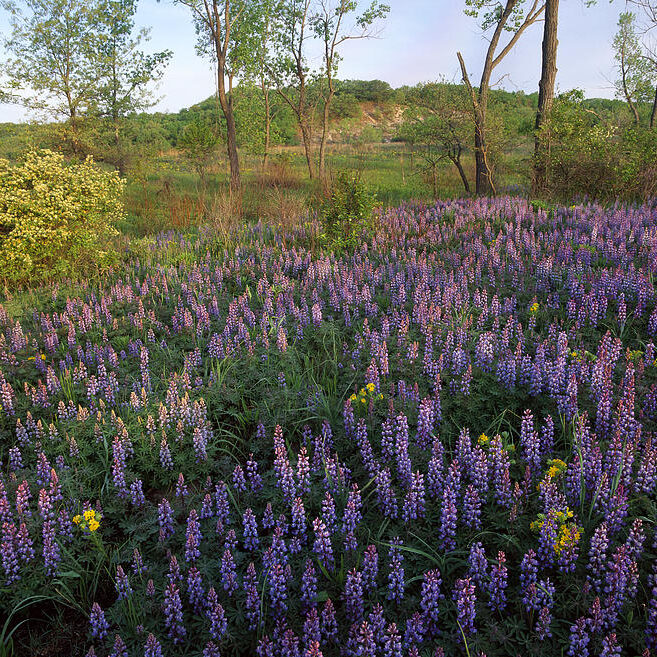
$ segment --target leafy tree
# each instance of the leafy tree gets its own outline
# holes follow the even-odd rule
[[[198,174],[201,188],[201,194],[205,195],[207,188],[207,170],[215,158],[220,139],[216,127],[209,122],[197,119],[185,126],[178,141],[179,146]]]
[[[618,27],[619,28],[613,43],[620,78],[616,82],[617,96],[625,99],[636,125],[640,125],[640,120],[637,103],[648,100],[652,96],[653,83],[651,76],[653,72],[649,63],[643,54],[639,38],[636,32],[635,17],[631,12],[622,12],[619,18]]]
[[[25,0],[19,4],[14,0],[2,0],[2,6],[10,15],[11,33],[4,46],[9,54],[4,70],[19,100],[28,107],[46,112],[55,118],[68,120],[71,130],[71,142],[74,152],[80,152],[79,127],[80,117],[93,107],[96,100],[100,78],[99,56],[102,40],[97,25],[103,21],[99,3],[82,0]]]
[[[439,164],[446,160],[450,161],[457,169],[466,193],[470,194],[470,185],[462,163],[462,156],[467,149],[467,143],[472,124],[472,120],[467,108],[466,88],[458,85],[450,85],[442,82],[417,85],[406,92],[406,102],[410,105],[405,114],[405,122],[400,133],[405,139],[423,147],[420,154],[425,164],[425,170],[431,174],[434,197],[437,197],[437,173]]]
[[[241,185],[236,126],[232,92],[234,79],[241,73],[252,69],[257,50],[260,4],[257,0],[176,0],[174,1],[189,8],[192,14],[198,36],[198,51],[212,58],[216,66],[218,100],[226,123],[226,143],[230,168],[230,186],[233,191],[239,190]]]
[[[545,7],[545,15],[542,48],[542,70],[539,85],[538,107],[536,116],[534,136],[535,140],[533,176],[532,181],[533,193],[537,194],[545,187],[546,165],[545,161],[548,155],[543,142],[541,128],[550,112],[553,102],[557,69],[556,63],[558,43],[557,39],[559,0],[546,0]]]
[[[312,150],[312,134],[313,122],[319,99],[318,95],[313,93],[310,84],[314,76],[310,69],[307,59],[307,45],[312,35],[310,25],[312,5],[312,0],[281,0],[275,19],[272,45],[275,58],[271,61],[271,71],[278,92],[293,112],[301,133],[309,175],[312,180],[315,176],[315,171]]]
[[[322,131],[319,152],[319,178],[326,184],[325,156],[331,105],[336,92],[335,78],[341,58],[338,50],[347,41],[372,37],[371,28],[376,21],[384,18],[391,8],[387,5],[379,3],[378,0],[372,0],[369,6],[361,15],[354,18],[355,25],[347,25],[351,16],[357,11],[358,3],[352,0],[319,0],[317,9],[311,19],[311,24],[317,37],[321,43],[323,51],[323,74],[325,82],[323,97]]]
[[[476,193],[483,194],[490,191],[495,192],[492,171],[488,156],[486,137],[486,118],[491,76],[494,70],[513,48],[525,30],[536,22],[541,16],[545,8],[545,3],[538,0],[533,0],[529,8],[525,10],[524,0],[465,0],[466,15],[481,19],[481,26],[483,31],[493,30],[485,58],[479,86],[477,90],[472,87],[461,52],[457,53],[463,79],[470,93],[475,128],[474,132]],[[500,48],[500,42],[503,32],[509,32],[511,35],[508,41]]]
[[[97,54],[100,67],[97,93],[94,99],[94,109],[97,114],[110,122],[113,134],[114,160],[120,174],[124,173],[127,153],[121,142],[121,121],[128,115],[152,107],[154,101],[151,85],[162,77],[164,70],[172,55],[170,49],[152,54],[146,54],[140,49],[140,45],[149,39],[150,30],[145,28],[134,34],[134,17],[137,6],[137,0],[100,0],[100,14],[104,19],[100,26],[101,32],[100,50]]]

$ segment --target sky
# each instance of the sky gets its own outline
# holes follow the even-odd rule
[[[463,13],[464,0],[386,0],[391,9],[387,19],[380,24],[377,38],[344,43],[338,77],[344,79],[382,79],[395,87],[446,78],[456,82],[461,81],[456,52],[462,51],[472,82],[476,84],[480,75],[487,42],[476,21]],[[614,61],[612,45],[619,13],[625,9],[624,0],[599,0],[595,6],[586,8],[584,0],[562,0],[560,4],[557,87],[560,92],[579,87],[589,97],[614,97]],[[168,0],[140,0],[136,17],[137,27],[151,27],[151,39],[143,49],[153,52],[169,49],[173,51],[173,57],[156,91],[159,100],[152,110],[174,112],[203,100],[214,93],[215,83],[210,62],[198,56],[195,50],[196,37],[189,10]],[[529,28],[512,51],[495,70],[492,81],[500,88],[533,92],[539,87],[542,22]],[[0,104],[0,122],[23,121],[32,118],[23,107]],[[9,29],[8,17],[3,12],[0,16],[0,35],[7,36]],[[320,64],[318,55],[313,63]]]

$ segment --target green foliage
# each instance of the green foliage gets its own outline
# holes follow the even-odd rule
[[[62,155],[46,150],[29,152],[22,163],[12,167],[7,161],[0,161],[0,278],[7,283],[36,282],[111,262],[115,256],[108,248],[108,241],[116,232],[112,224],[123,219],[124,213],[122,200],[123,184],[117,174],[99,170],[89,157],[84,163],[67,165]]]
[[[376,203],[376,196],[368,190],[359,173],[343,171],[337,174],[330,191],[330,195],[324,200],[319,209],[319,215],[325,239],[334,247],[350,247],[356,245],[362,232],[369,231],[373,228],[373,216],[372,212]]]
[[[220,142],[220,137],[215,125],[201,120],[196,120],[185,127],[177,143],[185,156],[195,169],[199,177],[202,188],[205,190],[206,186],[206,182],[207,170],[216,155],[217,148]]]
[[[645,198],[657,192],[657,136],[654,131],[638,126],[625,127],[589,109],[584,101],[583,93],[577,89],[557,97],[550,117],[544,127],[549,145],[548,180],[550,194],[555,198],[569,199],[584,195],[605,200],[616,198],[632,199]]]

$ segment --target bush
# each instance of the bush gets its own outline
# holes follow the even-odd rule
[[[47,150],[29,152],[22,163],[12,166],[7,160],[0,160],[0,279],[8,283],[35,282],[108,263],[115,255],[106,250],[108,241],[117,232],[111,225],[124,217],[122,199],[123,183],[116,172],[105,172],[98,169],[90,157],[83,163],[67,165],[62,155]]]
[[[361,179],[360,173],[344,171],[337,174],[329,194],[321,204],[319,213],[324,235],[327,241],[334,247],[347,246],[355,246],[362,232],[372,230],[372,211],[376,203],[376,196],[367,187]]]

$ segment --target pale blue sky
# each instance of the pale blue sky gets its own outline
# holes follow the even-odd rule
[[[392,9],[377,39],[345,43],[339,77],[345,79],[382,79],[395,86],[433,80],[442,76],[457,81],[460,77],[456,51],[461,49],[472,79],[476,85],[487,44],[475,20],[463,15],[463,0],[386,0]],[[580,87],[591,97],[613,97],[614,61],[611,46],[619,13],[626,7],[622,0],[600,0],[593,8],[586,8],[582,0],[562,0],[560,11],[557,87],[562,90]],[[155,51],[169,48],[175,53],[157,91],[161,99],[155,110],[176,111],[200,101],[215,92],[214,78],[209,62],[196,56],[194,28],[187,9],[168,1],[141,0],[136,18],[138,25],[152,27],[151,40],[145,48]],[[543,24],[536,24],[525,33],[514,50],[495,71],[493,78],[505,89],[532,91],[537,89],[540,72],[540,50]],[[28,116],[23,108],[0,104],[0,121],[25,120]],[[6,16],[0,17],[0,33],[6,33],[8,28]]]

